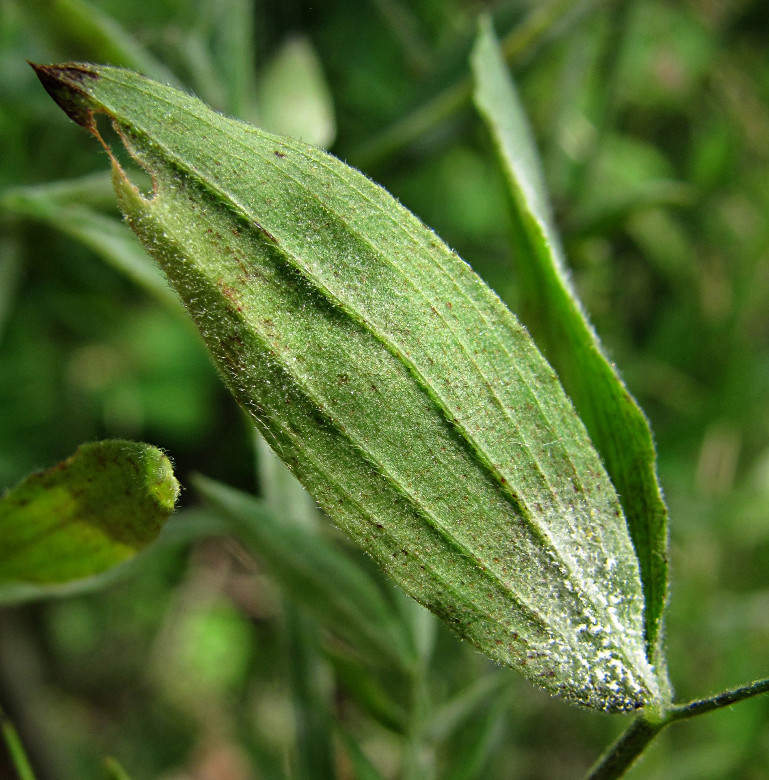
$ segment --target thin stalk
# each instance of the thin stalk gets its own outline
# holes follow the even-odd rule
[[[441,122],[451,116],[469,102],[472,92],[472,82],[469,76],[457,81],[415,110],[394,123],[350,155],[351,162],[364,169],[370,168],[393,154],[406,147]],[[574,0],[552,0],[547,4],[537,6],[521,23],[508,33],[500,43],[506,61],[509,65],[518,61],[546,37],[552,27],[567,11],[574,4]]]
[[[630,726],[618,739],[601,757],[586,776],[586,780],[614,780],[623,776],[630,767],[642,754],[646,747],[667,724],[665,721],[657,721],[647,720],[643,715],[632,722]]]
[[[765,678],[734,689],[728,690],[702,700],[694,700],[686,704],[674,706],[667,714],[665,724],[697,716],[725,707],[754,696],[769,692],[769,678]]]
[[[35,780],[35,776],[25,752],[17,731],[1,707],[0,710],[0,731],[7,748],[9,756],[18,776],[18,780]]]
[[[586,780],[614,780],[621,777],[643,753],[647,745],[665,728],[674,722],[691,718],[725,707],[754,696],[769,692],[769,677],[704,699],[694,700],[686,704],[673,706],[663,716],[642,715],[632,722],[630,726],[604,754],[587,774]]]

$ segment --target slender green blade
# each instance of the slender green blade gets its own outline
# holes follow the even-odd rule
[[[39,36],[41,30],[45,35],[45,39],[53,44],[57,51],[68,51],[70,55],[97,60],[101,59],[127,67],[133,68],[165,82],[175,84],[179,83],[174,74],[122,25],[99,7],[102,3],[93,3],[86,0],[36,0],[32,3],[21,0],[15,0],[24,15],[28,17],[30,25]]]
[[[8,756],[15,770],[19,780],[35,780],[35,775],[32,768],[21,740],[13,724],[4,711],[0,707],[0,735],[4,742]]]
[[[637,563],[617,495],[585,430],[553,372],[522,327],[483,282],[429,230],[377,185],[323,151],[220,116],[186,94],[117,68],[75,65],[36,68],[44,86],[70,117],[96,132],[95,112],[108,115],[133,155],[154,177],[153,195],[143,196],[114,162],[114,180],[122,210],[187,306],[228,385],[272,447],[338,525],[412,595],[489,656],[519,670],[536,683],[576,703],[614,712],[656,703],[660,691],[645,655],[642,594]]]
[[[0,198],[0,210],[6,213],[30,218],[41,221],[76,239],[102,257],[114,267],[162,301],[178,306],[176,297],[169,288],[162,274],[144,251],[134,236],[117,215],[109,216],[92,207],[88,200],[98,200],[103,188],[103,177],[88,176],[77,180],[50,183],[45,185],[8,189]],[[111,185],[107,182],[111,199],[113,197]]]
[[[475,80],[475,103],[491,132],[510,188],[519,247],[520,284],[531,314],[527,323],[558,375],[581,417],[621,499],[640,566],[645,599],[645,624],[650,660],[661,661],[657,644],[667,593],[667,513],[656,474],[656,455],[648,422],[604,352],[569,283],[563,255],[539,166],[538,156],[524,112],[489,24],[482,25],[472,58]]]
[[[46,471],[33,474],[0,498],[0,603],[56,592],[57,586],[95,576],[131,558],[156,538],[163,524],[173,511],[179,490],[170,461],[160,450],[147,444],[118,440],[108,440],[83,445],[68,459]]]
[[[412,667],[414,653],[394,611],[366,572],[327,539],[307,531],[292,521],[280,523],[279,517],[265,502],[217,482],[198,475],[192,478],[194,486],[218,515],[225,519],[243,544],[254,551],[287,596],[310,611],[322,625],[335,631],[358,649],[385,659],[403,670]]]
[[[104,759],[104,766],[105,776],[110,780],[131,780],[129,775],[117,761],[117,760],[110,756]]]

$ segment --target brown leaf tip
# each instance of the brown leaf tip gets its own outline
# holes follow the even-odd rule
[[[93,112],[85,106],[87,99],[87,90],[85,86],[88,80],[96,80],[100,77],[97,71],[87,65],[76,64],[54,65],[43,65],[29,62],[47,92],[72,120],[85,127],[93,130]]]

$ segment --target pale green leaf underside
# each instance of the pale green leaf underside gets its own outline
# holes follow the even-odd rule
[[[519,280],[531,317],[530,327],[574,403],[620,496],[639,563],[645,597],[646,627],[650,657],[660,660],[661,650],[656,646],[667,595],[667,514],[656,475],[656,457],[648,422],[604,353],[598,339],[572,291],[565,268],[565,261],[540,170],[538,156],[528,123],[489,24],[483,24],[472,56],[476,106],[491,131],[512,195],[519,243]]]
[[[55,593],[60,586],[100,574],[129,559],[155,539],[164,523],[173,511],[179,488],[168,459],[160,450],[147,444],[118,440],[108,440],[83,445],[68,459],[46,471],[33,474],[0,498],[0,602],[13,601]]]
[[[379,186],[320,150],[217,115],[192,97],[123,70],[77,65],[37,69],[47,89],[74,119],[93,128],[92,111],[108,114],[155,181],[154,196],[144,198],[116,167],[114,185],[129,221],[189,309],[231,389],[271,445],[334,520],[405,589],[493,659],[519,669],[535,682],[579,704],[612,711],[635,708],[657,700],[656,682],[644,654],[643,605],[638,568],[618,499],[584,428],[553,373],[519,323],[464,262]]]

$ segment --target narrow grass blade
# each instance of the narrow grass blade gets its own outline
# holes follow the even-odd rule
[[[296,742],[293,758],[294,770],[291,775],[297,780],[332,780],[335,776],[333,754],[331,700],[331,686],[327,667],[321,653],[320,641],[316,624],[307,616],[289,607],[284,614],[286,645],[285,649],[291,685]]]
[[[408,714],[405,706],[406,692],[405,684],[401,681],[400,685],[394,685],[390,679],[385,682],[375,675],[381,668],[381,663],[375,671],[365,665],[360,659],[356,659],[342,650],[331,645],[326,651],[339,685],[351,698],[362,711],[379,724],[399,735],[405,735],[408,727]]]
[[[658,701],[657,682],[645,656],[642,594],[637,562],[616,493],[585,430],[558,381],[525,330],[484,283],[429,230],[382,189],[322,150],[220,116],[189,96],[124,70],[75,64],[36,68],[44,86],[70,117],[97,133],[94,113],[108,114],[129,150],[154,178],[154,194],[145,198],[114,161],[114,181],[122,209],[189,309],[229,386],[272,447],[338,525],[412,595],[488,655],[574,703],[611,711],[635,709]]]
[[[16,232],[4,225],[3,234],[0,238],[0,342],[12,310],[21,273],[22,259],[22,254],[20,250],[20,239]]]
[[[366,755],[356,740],[347,731],[340,731],[342,740],[345,746],[347,754],[353,769],[353,776],[358,780],[385,780],[383,775],[378,771],[374,765]]]
[[[129,775],[117,761],[117,760],[112,757],[107,757],[104,762],[105,776],[110,780],[131,780]]]
[[[145,444],[120,440],[109,440],[80,446],[73,456],[47,471],[31,475],[0,499],[0,603],[58,592],[58,586],[100,574],[131,558],[156,538],[163,524],[173,511],[179,490],[169,459],[156,448]]]
[[[98,201],[105,182],[104,177],[89,176],[84,179],[8,190],[0,198],[0,209],[6,213],[41,221],[79,241],[165,304],[178,308],[178,298],[169,288],[162,274],[124,223],[115,216],[109,216],[92,207],[89,201]]]
[[[35,776],[32,768],[27,756],[20,738],[16,729],[4,711],[0,707],[0,732],[6,747],[9,758],[17,774],[19,780],[35,780]]]
[[[166,83],[179,84],[174,74],[117,21],[94,4],[85,0],[35,0],[35,2],[17,2],[24,14],[29,16],[35,27],[44,29],[49,40],[55,43],[59,49],[84,58],[108,61],[121,66],[133,68]]]
[[[370,577],[345,554],[322,536],[308,533],[304,528],[285,523],[260,500],[204,477],[193,477],[194,486],[217,513],[228,520],[233,531],[244,544],[255,552],[290,599],[314,614],[320,624],[332,629],[359,650],[372,652],[401,668],[409,668],[412,663],[413,652],[394,612]]]
[[[572,400],[604,462],[622,503],[640,566],[645,600],[645,627],[650,661],[661,662],[657,642],[667,594],[667,515],[656,474],[656,457],[648,422],[603,351],[569,283],[563,256],[540,171],[538,157],[528,124],[489,23],[482,25],[472,59],[475,78],[475,102],[491,132],[510,188],[517,234],[520,283],[531,312],[528,324]]]

